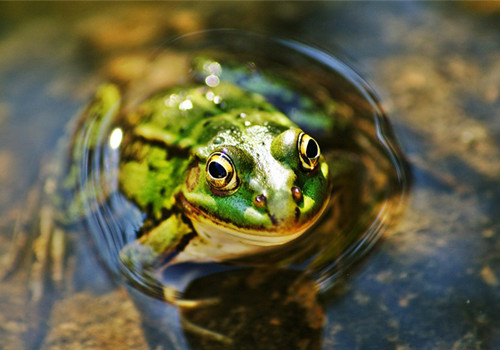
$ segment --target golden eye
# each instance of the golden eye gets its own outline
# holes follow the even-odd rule
[[[214,152],[209,158],[206,167],[206,177],[207,181],[214,189],[223,191],[227,191],[234,190],[238,186],[238,182],[236,174],[236,170],[232,161],[230,157],[225,154],[221,152]]]
[[[305,170],[310,171],[314,169],[319,162],[320,150],[318,143],[312,138],[308,135],[304,133],[300,133],[298,140],[298,149],[302,166]]]

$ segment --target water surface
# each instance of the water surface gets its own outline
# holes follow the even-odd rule
[[[126,83],[131,74],[141,74],[143,56],[136,48],[144,43],[159,46],[165,36],[212,27],[235,27],[299,39],[336,52],[338,46],[356,61],[382,96],[382,103],[412,168],[413,182],[406,209],[391,232],[387,232],[368,256],[346,273],[323,305],[309,304],[311,310],[325,310],[327,320],[309,336],[308,348],[496,348],[500,346],[499,253],[498,222],[500,162],[499,145],[500,135],[498,86],[500,81],[498,13],[480,11],[465,4],[404,3],[246,4],[240,7],[229,4],[208,3],[200,9],[182,8],[179,4],[148,5],[126,4],[115,7],[87,4],[61,6],[16,4],[2,5],[0,35],[0,159],[1,261],[4,266],[14,223],[30,185],[37,177],[40,158],[55,145],[68,117],[74,115],[102,80],[113,79]],[[138,315],[126,295],[102,284],[100,292],[77,283],[74,292],[55,305],[44,348],[80,345],[89,348],[105,348],[114,342],[144,349],[148,336],[141,329]],[[3,348],[19,349],[26,328],[25,301],[25,276],[23,272],[3,283],[0,292],[0,343]],[[157,6],[170,6],[168,21]],[[90,323],[102,325],[102,334],[89,327]],[[232,10],[233,16],[225,15],[221,8],[226,6]],[[123,33],[128,28],[127,36],[105,35],[114,32]],[[97,313],[86,317],[90,308]],[[135,26],[125,25],[131,18]]]

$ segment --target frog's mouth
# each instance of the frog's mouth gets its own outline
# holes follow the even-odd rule
[[[185,210],[186,215],[190,218],[193,226],[199,235],[215,244],[227,244],[229,238],[233,241],[243,244],[248,244],[258,246],[275,246],[287,243],[299,237],[312,226],[323,213],[327,205],[327,200],[319,211],[302,225],[284,228],[279,226],[271,229],[246,227],[234,227],[222,220],[210,217],[203,211],[195,207],[188,202],[182,194],[179,197],[180,202]]]
[[[285,244],[301,236],[312,224],[310,224],[305,227],[301,227],[301,229],[292,233],[277,235],[262,235],[262,231],[260,231],[249,229],[237,229],[225,226],[213,221],[206,221],[198,217],[198,218],[192,221],[192,223],[199,235],[214,243],[220,242],[221,243],[227,242],[229,237],[230,238],[237,241],[240,243],[261,246],[273,246]]]

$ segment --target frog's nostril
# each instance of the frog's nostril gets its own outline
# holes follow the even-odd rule
[[[300,201],[302,198],[302,191],[297,187],[293,187],[291,188],[292,196],[296,201]]]
[[[255,196],[254,202],[256,207],[261,208],[265,206],[267,201],[266,196],[262,194]]]

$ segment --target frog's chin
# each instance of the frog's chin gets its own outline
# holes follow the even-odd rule
[[[223,244],[227,245],[231,240],[234,243],[250,246],[275,246],[287,243],[301,236],[312,224],[302,226],[298,229],[285,234],[268,235],[263,235],[261,231],[249,229],[234,229],[212,221],[205,220],[202,218],[198,218],[198,220],[193,220],[192,223],[197,233],[204,238],[214,244]]]

